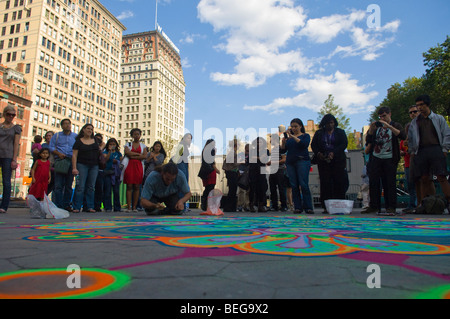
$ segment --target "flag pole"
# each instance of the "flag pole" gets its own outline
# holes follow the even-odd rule
[[[157,25],[158,10],[158,0],[154,1],[156,2],[155,19],[155,30],[157,31],[158,28],[157,27],[158,23]]]

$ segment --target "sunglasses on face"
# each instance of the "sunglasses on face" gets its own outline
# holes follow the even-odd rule
[[[14,117],[17,115],[15,114],[7,113],[5,115],[10,117]]]
[[[410,111],[409,114],[414,114],[418,113],[417,109],[416,111]]]

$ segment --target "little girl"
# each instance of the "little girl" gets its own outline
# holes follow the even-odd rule
[[[38,154],[38,160],[34,164],[31,171],[32,184],[29,190],[29,194],[34,196],[38,200],[43,201],[44,197],[47,192],[48,185],[51,180],[50,161],[48,160],[50,155],[50,151],[46,148],[42,148]]]

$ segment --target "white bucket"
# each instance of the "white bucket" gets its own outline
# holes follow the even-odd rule
[[[325,200],[325,205],[327,210],[330,215],[347,215],[351,214],[353,209],[354,203],[354,201],[346,200]]]

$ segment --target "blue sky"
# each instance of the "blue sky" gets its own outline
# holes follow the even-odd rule
[[[194,133],[194,122],[201,119],[204,132],[208,128],[217,128],[225,132],[227,128],[275,128],[281,124],[288,125],[291,119],[297,117],[305,121],[318,119],[318,111],[329,94],[333,94],[336,102],[350,119],[352,129],[360,130],[367,124],[370,113],[386,96],[388,87],[397,82],[401,83],[409,77],[422,75],[425,71],[422,54],[432,47],[444,42],[450,31],[450,2],[446,0],[417,1],[351,0],[244,0],[158,0],[158,23],[180,50],[183,62],[186,85],[186,128]],[[127,27],[126,34],[155,30],[155,0],[103,0],[103,4]],[[380,11],[368,10],[370,4],[375,4]]]

